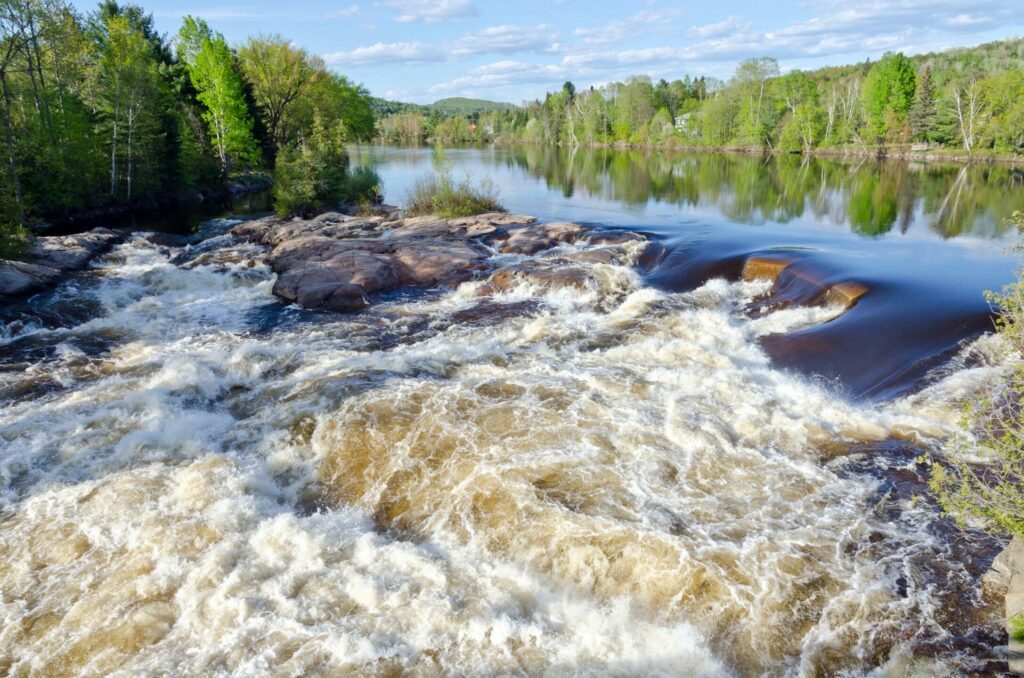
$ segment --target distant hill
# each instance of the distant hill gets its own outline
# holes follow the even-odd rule
[[[514,105],[509,103],[459,97],[440,99],[429,107],[443,117],[466,116],[494,111],[506,111],[516,109]]]
[[[469,117],[492,111],[503,111],[514,110],[516,106],[509,103],[459,97],[452,97],[439,100],[428,105],[391,101],[379,98],[372,98],[371,105],[375,114],[379,117],[401,113],[413,112],[428,116],[447,118],[459,116]]]

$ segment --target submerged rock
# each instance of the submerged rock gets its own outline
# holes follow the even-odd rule
[[[575,242],[585,234],[585,228],[579,224],[564,222],[556,222],[538,225],[534,227],[522,227],[511,231],[507,239],[501,246],[501,252],[529,255],[563,244]]]
[[[522,283],[530,283],[545,292],[568,288],[583,289],[593,282],[592,276],[584,269],[579,267],[546,265],[535,262],[502,268],[496,271],[485,286],[481,290],[481,294],[510,291]]]
[[[84,268],[91,259],[105,251],[123,237],[120,233],[101,227],[82,233],[70,235],[37,237],[30,248],[19,261],[0,261],[0,296],[9,296],[25,294],[55,283],[67,273]]]

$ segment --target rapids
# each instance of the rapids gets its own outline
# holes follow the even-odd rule
[[[223,239],[222,256],[177,266],[184,242],[139,231],[86,272],[6,318],[0,356],[0,673],[13,675],[302,674],[579,673],[720,675],[819,674],[939,675],[988,670],[1000,660],[1001,618],[978,584],[999,543],[976,532],[955,530],[925,498],[916,455],[939,444],[959,419],[959,400],[981,390],[1000,371],[998,342],[990,335],[974,340],[920,389],[885,402],[859,401],[829,383],[776,367],[759,340],[820,325],[843,315],[841,305],[748,308],[770,292],[771,282],[711,279],[686,292],[650,287],[635,266],[591,265],[598,285],[543,293],[525,284],[507,293],[481,298],[477,283],[394,296],[357,315],[317,314],[281,305],[270,293],[274,278],[254,247]]]

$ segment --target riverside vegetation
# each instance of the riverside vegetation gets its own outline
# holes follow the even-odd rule
[[[253,37],[234,47],[201,19],[186,17],[173,40],[157,32],[151,16],[138,6],[107,0],[84,16],[64,1],[4,0],[0,16],[0,125],[4,169],[0,178],[0,257],[9,256],[28,245],[28,230],[36,222],[94,210],[164,204],[225,191],[228,183],[270,171],[296,185],[279,186],[279,208],[300,211],[313,208],[319,202],[350,198],[360,188],[368,191],[377,183],[364,177],[348,185],[344,154],[336,153],[342,142],[371,138],[375,122],[367,91],[343,76],[329,72],[322,61],[277,35]]]
[[[478,184],[474,184],[468,175],[459,182],[452,179],[452,166],[442,146],[437,146],[432,153],[433,174],[419,179],[408,197],[405,212],[408,216],[436,215],[445,218],[467,217],[487,213],[504,211],[503,207],[498,201],[498,189],[489,177],[484,177]]]
[[[964,433],[951,439],[945,464],[933,464],[931,486],[945,509],[963,522],[972,519],[981,519],[1000,531],[1024,537],[1024,363],[1019,358],[1024,355],[1024,279],[1019,279],[998,293],[989,293],[990,302],[999,310],[996,327],[1005,344],[1010,366],[1005,377],[985,397],[966,403],[964,414]],[[1018,228],[1024,228],[1024,213],[1017,212],[1012,219]],[[986,460],[988,464],[978,465],[978,460]]]
[[[390,143],[417,143],[428,137],[444,143],[496,141],[580,145],[619,144],[641,146],[763,149],[789,151],[875,152],[905,149],[908,145],[968,155],[1018,154],[1024,146],[1024,40],[1018,39],[924,55],[887,54],[875,62],[782,74],[777,59],[766,57],[744,60],[727,82],[704,76],[654,82],[642,75],[581,91],[571,83],[521,107],[450,116],[426,115],[422,110],[381,107],[382,111],[397,111],[380,120],[379,137]]]

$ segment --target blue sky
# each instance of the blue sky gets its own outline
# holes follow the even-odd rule
[[[810,0],[683,2],[676,0],[507,0],[339,0],[332,2],[261,0],[135,0],[154,13],[160,31],[175,33],[183,14],[200,15],[235,44],[257,33],[279,33],[325,59],[330,67],[366,85],[376,96],[424,103],[448,96],[468,96],[515,102],[537,97],[571,79],[580,89],[637,74],[673,79],[688,73],[727,78],[738,61],[753,56],[776,56],[784,70],[858,61],[891,50],[918,53],[1024,35],[1024,0]],[[81,10],[93,7],[78,1]]]

